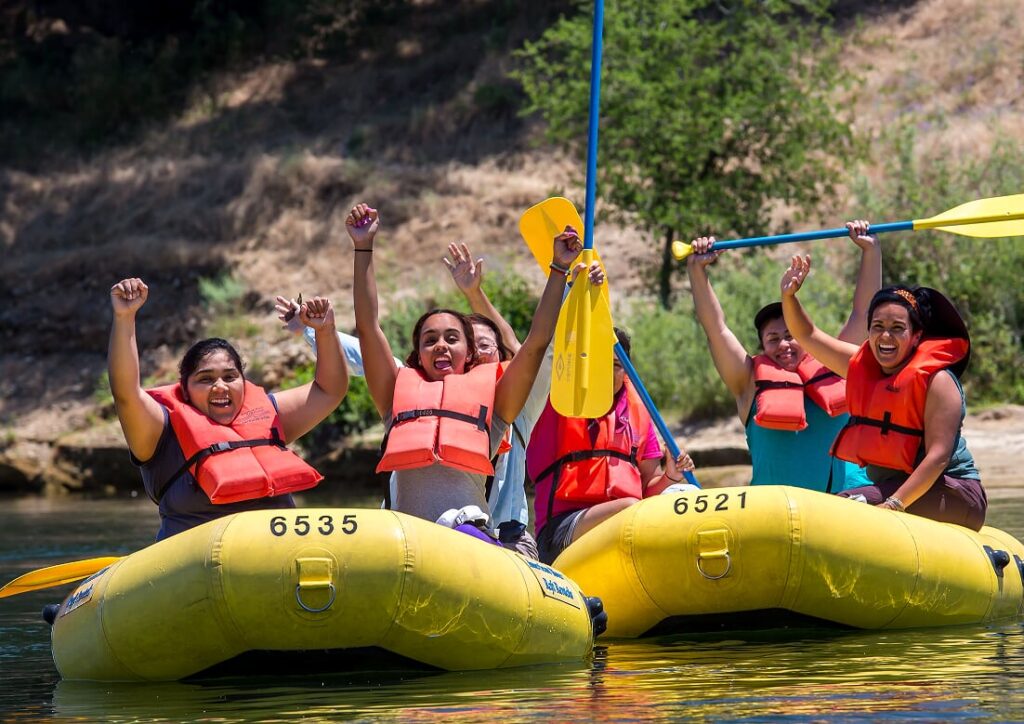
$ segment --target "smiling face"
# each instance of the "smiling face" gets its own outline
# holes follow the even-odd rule
[[[874,309],[869,326],[868,342],[871,350],[882,369],[886,374],[891,374],[900,369],[913,353],[922,336],[922,331],[914,331],[908,310],[901,304],[893,302],[881,304]]]
[[[226,425],[232,422],[240,410],[244,399],[244,376],[229,353],[222,349],[216,349],[200,359],[195,369],[185,381],[188,400],[194,407],[218,423]]]
[[[765,322],[761,329],[761,340],[764,353],[778,365],[788,371],[795,371],[805,353],[799,343],[794,340],[785,324],[785,320],[781,317]]]
[[[474,322],[473,328],[475,343],[475,362],[478,364],[497,363],[501,361],[500,355],[500,351],[497,339],[493,331],[488,325]]]
[[[466,371],[466,364],[469,357],[468,342],[460,318],[448,313],[437,313],[427,318],[421,327],[417,349],[421,369],[426,377],[434,382],[450,374],[460,374]]]

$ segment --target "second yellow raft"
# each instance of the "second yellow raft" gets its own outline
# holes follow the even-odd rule
[[[865,629],[883,629],[967,624],[1019,617],[1024,610],[1024,546],[1009,534],[987,526],[979,532],[804,489],[780,486],[726,488],[658,496],[638,503],[595,528],[565,550],[552,565],[602,601],[608,616],[608,636],[635,637],[650,633],[756,627],[792,616]]]

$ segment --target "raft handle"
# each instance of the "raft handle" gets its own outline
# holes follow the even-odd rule
[[[296,599],[300,607],[306,611],[312,613],[319,613],[324,611],[331,607],[335,600],[336,596],[336,589],[333,582],[328,582],[326,587],[329,587],[330,594],[328,602],[322,607],[316,608],[308,606],[302,599],[302,584],[296,585],[295,593]]]
[[[1010,556],[1008,551],[995,549],[985,544],[983,548],[989,557],[997,577],[1003,578],[1003,569],[1010,563]]]
[[[718,580],[727,576],[731,570],[731,559],[727,550],[723,552],[709,555],[703,554],[697,557],[697,568],[701,575],[710,580]],[[702,562],[705,557],[710,558],[724,558],[726,562],[726,567],[724,572],[718,575],[713,575],[706,572],[702,566]]]

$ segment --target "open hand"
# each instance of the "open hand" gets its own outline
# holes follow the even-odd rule
[[[721,252],[712,250],[715,242],[715,236],[707,236],[694,239],[691,243],[692,252],[687,259],[687,264],[696,266],[699,268],[705,268],[712,263],[716,261]]]
[[[275,301],[275,311],[277,312],[278,318],[282,323],[283,328],[294,334],[300,334],[303,330],[304,326],[298,314],[300,310],[302,298],[300,293],[298,300],[286,298],[282,296],[276,296]]]
[[[334,312],[330,300],[326,298],[316,297],[305,302],[300,306],[298,316],[302,324],[317,330],[325,328],[333,328],[335,324]]]
[[[370,207],[364,203],[358,203],[351,210],[345,219],[346,229],[353,242],[354,249],[373,249],[373,241],[379,226],[379,215],[377,210]]]
[[[139,278],[126,278],[112,286],[110,293],[112,306],[115,316],[127,316],[134,315],[145,303],[148,297],[148,286]]]
[[[579,254],[583,247],[579,232],[571,226],[567,225],[562,233],[554,237],[553,246],[553,262],[558,265],[567,269],[571,267],[573,262]]]
[[[879,243],[877,235],[869,234],[870,224],[867,220],[856,220],[845,223],[850,237],[863,251],[878,246]]]
[[[787,268],[782,277],[780,284],[780,290],[783,297],[795,296],[796,292],[801,288],[802,284],[810,272],[811,264],[811,259],[810,255],[801,256],[796,254],[792,258],[790,267]]]
[[[449,243],[448,249],[451,261],[447,257],[442,260],[451,274],[453,279],[460,290],[465,293],[476,291],[480,288],[482,281],[482,269],[484,261],[481,257],[474,262],[466,244]]]

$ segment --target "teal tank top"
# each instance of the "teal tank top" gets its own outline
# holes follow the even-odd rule
[[[966,440],[961,434],[963,421],[966,415],[966,404],[965,397],[961,383],[954,373],[948,369],[943,371],[950,375],[956,384],[961,396],[961,405],[960,426],[958,430],[954,450],[946,467],[943,471],[943,475],[959,479],[981,480],[972,454],[967,447]],[[871,481],[876,484],[894,481],[901,482],[910,476],[902,470],[890,469],[877,466],[868,466],[866,470]],[[918,457],[923,459],[923,448]]]
[[[831,470],[831,493],[837,493],[846,489],[872,484],[864,470],[855,464],[833,458],[830,453],[831,446],[838,432],[846,423],[849,416],[845,414],[833,417],[805,397],[804,404],[808,425],[804,430],[796,432],[770,429],[755,424],[756,396],[745,429],[748,448],[752,457],[753,471],[751,485],[787,485],[825,492],[828,485]]]

